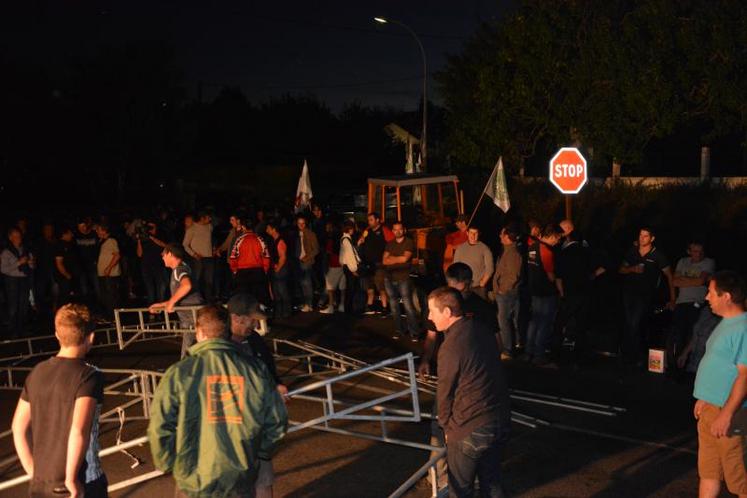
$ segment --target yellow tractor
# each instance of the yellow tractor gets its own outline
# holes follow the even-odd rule
[[[403,222],[408,232],[416,243],[417,253],[413,263],[418,265],[422,273],[426,266],[439,265],[444,253],[445,245],[444,239],[446,229],[454,220],[456,216],[464,213],[463,194],[459,188],[458,176],[452,175],[437,175],[425,173],[410,174],[368,179],[368,212],[381,212],[382,222],[389,225],[398,220]]]

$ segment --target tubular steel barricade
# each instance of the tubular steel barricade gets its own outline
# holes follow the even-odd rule
[[[349,370],[354,370],[369,367],[371,364],[317,345],[302,341],[291,341],[283,339],[272,339],[273,349],[276,361],[296,361],[305,365],[307,373],[295,377],[310,376],[318,376],[328,373],[343,373]],[[370,373],[388,381],[405,385],[410,385],[410,376],[409,371],[386,366]],[[414,381],[418,391],[435,396],[435,378],[428,376],[427,380],[416,377]],[[280,354],[280,348],[284,346],[297,350],[297,354],[286,355]],[[315,366],[330,369],[326,371],[313,370]]]
[[[119,452],[123,451],[136,446],[141,446],[148,443],[147,438],[144,436],[139,438],[112,446],[108,448],[103,449],[99,452],[99,456],[104,457]],[[155,471],[147,474],[130,479],[119,483],[113,484],[108,487],[108,491],[111,492],[136,483],[162,475],[163,473],[159,471]],[[27,474],[0,483],[0,491],[11,488],[29,481],[31,477]]]
[[[119,430],[117,434],[117,445],[101,450],[100,457],[119,452],[123,453],[131,458],[135,462],[133,468],[141,463],[139,459],[126,451],[129,448],[147,443],[146,437],[141,437],[128,442],[121,442],[121,432],[125,421],[148,420],[150,416],[150,408],[154,392],[163,374],[155,371],[122,369],[100,369],[105,376],[113,376],[122,377],[106,385],[104,389],[105,402],[112,397],[124,397],[126,401],[121,400],[114,406],[106,406],[107,410],[100,414],[99,424],[114,423],[119,424]],[[32,369],[28,367],[0,367],[0,390],[21,390],[25,378]],[[109,488],[109,492],[161,475],[161,472],[153,472],[118,483],[112,484]],[[0,483],[0,491],[28,481],[29,476],[22,476]],[[17,457],[12,457],[0,462],[0,469],[17,461]],[[125,415],[127,410],[139,406],[141,410],[138,414]],[[0,439],[9,436],[12,432],[6,431],[0,434]]]
[[[178,314],[187,313],[191,316],[191,325],[184,326],[179,319],[175,319],[163,309],[159,309],[152,313],[149,308],[125,308],[115,309],[115,327],[119,348],[123,349],[135,341],[142,341],[142,337],[170,335],[178,335],[195,332],[194,326],[196,319],[197,311],[203,306],[178,306],[173,308],[173,312]],[[266,320],[259,320],[259,326],[255,329],[262,337],[270,331]],[[150,318],[156,313],[163,313],[163,321],[151,322]]]
[[[159,334],[177,335],[187,333],[194,333],[194,323],[196,323],[196,314],[201,306],[183,306],[172,309],[176,313],[187,313],[191,315],[192,324],[184,327],[180,320],[171,318],[170,314],[162,310],[157,311],[163,314],[163,321],[158,323],[150,323],[150,317],[154,315],[149,308],[130,308],[114,310],[116,330],[119,348],[123,349],[143,336]],[[126,319],[136,314],[135,324],[128,324]]]
[[[306,342],[272,339],[276,362],[290,362],[289,374],[301,369],[301,375],[280,375],[284,378],[312,379],[311,383],[302,386],[290,392],[288,396],[295,400],[321,403],[323,415],[306,421],[292,421],[288,432],[295,432],[305,428],[430,451],[432,457],[391,495],[392,498],[402,496],[424,475],[430,474],[433,497],[442,496],[446,490],[437,488],[438,479],[436,464],[444,456],[445,448],[391,437],[386,422],[419,422],[423,418],[432,418],[428,413],[421,413],[418,392],[435,395],[436,379],[430,376],[418,377],[415,370],[414,356],[410,353],[373,364]],[[121,376],[105,387],[104,396],[126,398],[100,415],[100,423],[120,423],[116,445],[101,451],[100,456],[123,452],[135,461],[133,467],[140,463],[139,459],[125,450],[146,443],[145,437],[122,443],[120,437],[125,420],[148,420],[152,398],[162,374],[154,371],[117,369],[102,369],[105,375]],[[122,348],[136,341],[159,339],[193,331],[181,328],[165,314],[164,323],[146,323],[144,313],[148,312],[147,308],[136,309],[116,310],[117,328],[98,331],[107,341],[99,347],[117,344]],[[513,399],[610,416],[618,415],[624,408],[516,390],[511,392]],[[364,375],[369,375],[407,388],[391,391],[372,385],[355,385],[363,390],[380,393],[375,399],[355,402],[335,398],[333,388],[336,384],[350,386],[350,380]],[[0,389],[21,389],[25,377],[31,369],[26,367],[0,367]],[[332,427],[331,423],[339,420],[380,422],[381,431],[380,435]],[[511,415],[514,422],[530,427],[553,426],[550,422],[513,411]],[[160,476],[162,472],[154,471],[108,486],[111,492]],[[26,482],[28,477],[23,476],[0,483],[1,490]],[[122,315],[126,313],[137,313],[136,325],[123,326]],[[383,405],[403,398],[408,398],[411,409]],[[56,352],[40,348],[32,349],[32,342],[28,342],[30,354],[37,356]],[[22,339],[17,342],[52,340],[54,335],[37,338]],[[179,307],[176,311],[191,311],[194,319],[198,307]],[[125,416],[125,411],[138,407],[142,410]],[[13,458],[0,463],[0,468],[17,460]],[[312,396],[312,391],[324,391],[324,396]],[[10,435],[11,431],[0,432],[0,438]],[[396,368],[400,363],[406,363],[406,368]],[[112,338],[116,329],[116,343]]]
[[[3,351],[0,355],[0,362],[11,362],[16,365],[31,358],[54,355],[59,351],[59,344],[55,335],[45,335],[24,338],[0,341],[0,347]],[[119,345],[119,337],[116,327],[94,329],[94,343],[90,348],[95,349]],[[175,333],[165,334],[161,333],[157,335],[140,335],[133,342],[143,342],[164,339],[170,337],[176,337]],[[163,324],[152,323],[153,327],[163,326]]]
[[[294,432],[304,428],[327,423],[333,420],[383,421],[417,422],[421,420],[419,403],[415,378],[414,358],[411,352],[400,356],[382,361],[378,363],[345,373],[335,377],[318,381],[289,392],[288,396],[292,398],[298,395],[315,391],[324,388],[326,396],[321,400],[325,409],[325,414],[321,416],[308,421],[296,423],[288,432]],[[337,412],[332,387],[335,383],[369,373],[373,374],[378,370],[403,361],[407,362],[411,377],[411,382],[407,389],[398,391],[367,401],[349,406]],[[353,413],[374,407],[395,399],[402,398],[409,395],[411,399],[412,409],[412,415],[386,415],[383,411],[378,415],[362,415]]]
[[[289,433],[307,428],[428,451],[434,455],[423,468],[399,488],[406,491],[426,473],[431,474],[432,497],[440,496],[443,491],[438,489],[438,478],[437,463],[445,454],[445,448],[391,437],[388,435],[387,422],[420,422],[422,417],[418,397],[418,387],[413,355],[410,353],[369,365],[337,354],[329,355],[330,351],[321,349],[321,356],[344,364],[348,367],[352,365],[364,365],[331,378],[320,380],[289,392],[288,396],[294,399],[301,399],[321,403],[323,410],[323,415],[304,422],[290,421]],[[337,383],[344,383],[355,377],[368,374],[384,378],[396,384],[402,383],[401,378],[391,379],[389,373],[392,366],[403,362],[407,363],[408,388],[383,395],[375,399],[356,403],[334,399],[333,385]],[[369,421],[378,421],[381,425],[381,436],[333,427],[329,423],[338,420]],[[412,410],[407,410],[382,406],[382,404],[406,396],[410,398]],[[321,397],[305,394],[324,389],[325,396]],[[299,348],[309,352],[311,348],[307,343]],[[369,415],[356,413],[365,410],[375,412]],[[399,489],[392,496],[401,496],[404,492],[398,493]],[[338,405],[344,408],[338,410]]]
[[[349,370],[364,368],[371,365],[363,361],[328,349],[317,345],[302,341],[292,341],[281,339],[272,339],[276,362],[289,361],[301,364],[306,372],[301,375],[295,375],[294,378],[323,376],[332,373],[343,373]],[[510,390],[511,399],[608,416],[614,416],[627,410],[620,407],[519,390]],[[371,373],[377,377],[405,385],[409,385],[409,372],[400,368],[392,367],[385,367]],[[419,375],[415,378],[419,392],[435,396],[437,380],[435,376],[428,375],[424,376]],[[513,411],[512,416],[513,421],[534,428],[538,425],[547,425],[545,421]],[[281,354],[280,349],[284,347],[292,348],[300,353],[294,354]]]

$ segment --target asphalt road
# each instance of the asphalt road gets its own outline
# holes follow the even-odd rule
[[[688,497],[697,495],[696,449],[697,442],[692,412],[691,385],[659,374],[618,370],[614,359],[601,357],[580,370],[561,364],[559,369],[538,369],[516,361],[506,363],[511,388],[623,407],[626,411],[615,416],[598,415],[533,402],[515,401],[513,407],[518,412],[545,420],[550,424],[534,429],[515,424],[504,457],[505,487],[510,497]],[[275,457],[276,496],[301,497],[379,497],[390,494],[428,459],[426,451],[306,429],[288,435]],[[409,351],[419,354],[421,345],[393,339],[389,320],[371,316],[356,321],[344,316],[309,313],[275,324],[270,336],[312,342],[372,363]],[[113,348],[94,351],[89,360],[102,368],[129,368],[162,370],[178,358],[178,344],[174,339],[134,345],[122,352]],[[130,468],[132,460],[121,453],[106,457],[102,460],[111,484],[152,470],[147,446],[130,450],[144,462],[135,469]],[[166,476],[113,493],[113,497],[152,498],[173,496],[173,480]],[[429,420],[414,423],[389,423],[389,436],[412,441],[428,443]],[[335,391],[341,398],[365,400],[377,395],[377,389],[394,389],[380,379],[368,378],[362,388],[348,386]],[[0,391],[0,433],[9,427],[18,391]],[[292,400],[288,408],[292,419],[306,420],[322,414],[320,404]],[[335,427],[377,434],[382,430],[378,422],[338,422]],[[121,439],[126,441],[144,434],[144,422],[126,423]],[[102,448],[115,443],[117,425],[107,424],[102,431]],[[0,439],[0,462],[13,455],[11,439]],[[20,474],[17,463],[0,467],[2,481]],[[26,496],[24,485],[0,493],[0,498]],[[429,489],[417,486],[408,496],[429,497]],[[422,396],[421,405],[429,410],[430,397]]]

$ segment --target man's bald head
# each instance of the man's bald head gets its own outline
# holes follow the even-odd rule
[[[572,232],[574,231],[575,227],[573,223],[570,219],[563,219],[559,224],[562,229],[563,233],[563,236],[567,236]]]

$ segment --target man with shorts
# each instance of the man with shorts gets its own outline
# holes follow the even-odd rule
[[[328,305],[320,310],[321,313],[328,314],[332,314],[336,311],[344,312],[344,303],[346,284],[346,277],[340,260],[341,246],[341,235],[336,224],[331,221],[327,221],[325,225],[324,252],[326,256],[325,288],[328,296]],[[339,289],[339,300],[335,297]]]
[[[386,244],[394,239],[394,234],[390,229],[382,224],[380,215],[376,212],[372,212],[367,215],[368,227],[358,241],[359,252],[364,264],[364,284],[367,294],[367,308],[364,314],[373,314],[378,311],[386,315],[387,301],[387,294],[385,286],[385,271],[383,267],[383,256]],[[380,310],[374,307],[375,291],[379,294],[381,305]]]
[[[710,281],[706,298],[713,313],[723,318],[707,342],[705,354],[698,368],[694,389],[695,404],[694,415],[697,420],[699,447],[698,452],[699,498],[716,498],[720,494],[721,481],[725,481],[729,492],[741,496],[747,496],[747,472],[745,468],[745,436],[747,432],[747,404],[745,400],[747,393],[747,314],[744,306],[747,290],[744,279],[733,271],[716,272]]]
[[[55,314],[55,335],[60,344],[60,350],[57,355],[37,365],[27,377],[14,417],[12,427],[14,442],[19,459],[24,469],[31,477],[28,496],[35,498],[61,496],[99,498],[107,496],[107,480],[99,460],[98,424],[103,400],[104,379],[102,373],[96,368],[86,363],[84,359],[93,342],[90,313],[86,306],[78,304],[65,304]]]

